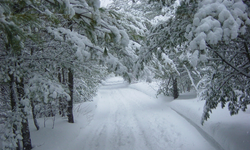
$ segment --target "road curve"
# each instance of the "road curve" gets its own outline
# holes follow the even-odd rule
[[[106,82],[100,89],[98,93],[98,100],[94,114],[94,117],[88,125],[80,131],[79,135],[75,138],[67,149],[96,150],[202,150],[211,150],[215,149],[190,123],[181,116],[171,109],[167,103],[157,101],[157,99],[149,96],[139,91],[127,87],[127,84],[120,81],[115,81],[111,80]]]

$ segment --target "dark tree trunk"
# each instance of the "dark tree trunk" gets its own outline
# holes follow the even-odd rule
[[[23,139],[22,140],[23,146],[23,150],[31,150],[32,148],[30,134],[29,127],[28,123],[27,112],[25,112],[24,108],[26,107],[20,103],[21,112],[23,116],[22,121],[22,135]],[[20,83],[17,82],[17,86],[18,100],[21,101],[25,93],[24,92],[24,82],[22,78]]]
[[[28,121],[27,117],[27,115],[25,119],[23,119],[22,124],[22,133],[23,141],[22,139],[23,145],[23,150],[31,150],[32,148],[30,134]]]
[[[62,115],[63,113],[62,107],[63,109],[62,104],[62,99],[63,98],[59,97],[59,114]],[[58,79],[59,83],[62,83],[62,75],[60,71],[61,71],[61,69],[59,66],[58,71]]]
[[[174,99],[178,98],[179,94],[178,91],[177,78],[173,78],[173,95]]]
[[[73,71],[70,67],[68,70],[69,71],[68,74],[68,85],[70,93],[70,95],[71,99],[68,102],[68,107],[67,111],[68,121],[70,123],[74,123],[73,110],[73,100],[74,84],[74,76]],[[72,27],[72,22],[70,21],[69,20],[68,25],[69,27],[72,32],[73,25]]]
[[[62,68],[62,82],[64,85],[67,81],[65,75],[65,70],[66,69]]]
[[[10,86],[10,91],[11,105],[12,110],[15,110],[16,104],[15,96],[16,98],[15,92],[16,88],[15,90],[16,86],[15,79],[13,74],[10,74],[12,75],[8,75],[10,76],[10,81],[11,79],[10,83],[11,81]]]
[[[15,78],[13,74],[9,74],[10,80],[10,94],[11,106],[12,112],[15,112],[16,106],[17,95],[16,91],[17,93],[16,88],[16,83]],[[13,134],[16,134],[17,126],[16,124],[13,124]],[[17,145],[16,150],[21,150],[21,148],[19,140],[18,140],[16,144]]]
[[[191,88],[191,84],[190,83],[186,83],[188,84],[187,89],[188,92],[190,92]]]
[[[59,66],[58,71],[58,80],[61,84],[62,82],[62,76],[60,70],[61,72],[61,68]]]
[[[68,118],[68,122],[70,123],[74,123],[73,112],[73,96],[74,84],[73,80],[74,82],[73,70],[71,69],[70,68],[68,74],[68,79],[69,83],[68,85],[70,93],[70,97],[72,98],[68,101],[68,115],[67,113]]]
[[[3,84],[0,88],[1,88],[1,93],[0,97],[4,97],[5,93],[4,90],[5,92]]]

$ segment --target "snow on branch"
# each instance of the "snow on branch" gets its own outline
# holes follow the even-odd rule
[[[51,34],[55,36],[55,40],[56,39],[60,41],[64,41],[70,42],[80,48],[85,49],[85,46],[95,49],[103,53],[103,49],[98,46],[94,45],[87,37],[78,33],[79,32],[72,31],[69,29],[68,29],[61,27],[57,28],[47,27],[47,31]]]
[[[199,49],[203,50],[206,49],[207,43],[212,45],[216,44],[221,41],[228,43],[230,40],[235,39],[241,34],[243,35],[246,31],[246,25],[250,25],[250,21],[246,11],[247,6],[241,0],[235,1],[225,1],[217,0],[213,1],[207,0],[203,0],[205,1],[200,2],[200,7],[194,16],[193,23],[186,28],[186,32],[185,36],[190,42],[190,49],[193,50]]]
[[[179,71],[178,71],[176,66],[174,62],[172,62],[174,61],[170,59],[166,54],[162,53],[162,57],[163,61],[166,65],[170,65],[171,68],[174,69],[177,74],[180,75]]]
[[[194,87],[196,91],[198,91],[197,86],[195,84],[190,72],[186,66],[187,65],[183,65],[187,72],[193,87]]]

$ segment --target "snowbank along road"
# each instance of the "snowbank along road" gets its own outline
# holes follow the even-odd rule
[[[98,102],[96,103],[96,107],[93,118],[85,128],[81,129],[79,134],[66,149],[77,150],[81,149],[82,150],[210,150],[217,149],[215,144],[209,142],[199,133],[195,127],[191,125],[188,121],[170,108],[167,101],[162,101],[138,90],[130,88],[120,77],[114,77],[103,82],[103,86],[99,89],[98,96]]]

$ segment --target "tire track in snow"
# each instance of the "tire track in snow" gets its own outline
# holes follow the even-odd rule
[[[145,132],[139,123],[138,119],[135,116],[132,109],[127,106],[126,101],[127,98],[122,95],[123,91],[119,91],[125,87],[123,86],[119,86],[117,83],[112,89],[110,84],[106,91],[104,86],[100,91],[100,95],[97,108],[95,111],[95,114],[92,119],[88,126],[83,129],[83,136],[78,137],[75,143],[79,145],[74,147],[79,147],[80,144],[83,144],[82,149],[85,150],[103,150],[105,149],[110,150],[143,149],[143,150],[150,149],[150,150],[153,148],[146,147],[143,145],[149,145],[149,141],[146,137]],[[109,96],[105,98],[105,103],[102,96]]]
[[[178,149],[179,146],[176,147],[176,143],[177,139],[174,139],[171,135],[176,134],[176,136],[179,136],[179,133],[177,133],[173,130],[166,129],[166,124],[170,124],[167,120],[163,118],[159,118],[156,112],[152,111],[148,112],[147,115],[150,116],[154,116],[148,118],[157,118],[154,120],[146,119],[147,124],[142,124],[142,122],[145,122],[140,114],[136,114],[133,110],[134,109],[130,109],[133,114],[134,117],[139,125],[145,139],[146,143],[146,144],[149,148],[150,149],[160,149],[165,150],[166,148],[171,149]],[[137,94],[131,94],[127,93],[127,95],[124,88],[120,93],[125,97],[126,97],[126,102],[131,106],[126,106],[130,108],[131,108],[135,106],[142,110],[150,110],[148,106],[149,105],[143,106],[142,104],[144,103],[139,104],[139,102],[137,102],[138,98],[138,97],[134,96]],[[144,95],[144,100],[148,99],[150,100],[150,102],[152,97],[142,92],[135,89],[128,89],[126,90],[127,92],[136,93],[140,93]],[[170,130],[171,134],[168,134]],[[139,121],[138,117],[139,118],[141,119]]]
[[[109,119],[110,124],[112,124],[110,127],[109,131],[111,131],[108,133],[112,133],[112,137],[110,134],[109,137],[110,141],[109,143],[113,144],[114,147],[113,148],[114,150],[121,149],[125,149],[129,147],[130,149],[134,149],[133,147],[135,143],[134,141],[134,137],[129,128],[126,127],[126,124],[129,116],[127,114],[128,112],[124,106],[122,105],[120,96],[117,96],[120,94],[117,94],[117,90],[112,90],[112,96],[109,100],[111,106],[113,111],[110,113],[111,115]]]
[[[96,132],[93,134],[89,134],[89,139],[84,143],[89,143],[90,144],[86,146],[83,148],[87,150],[92,149],[102,149],[113,150],[132,149],[137,149],[135,148],[134,148],[135,142],[135,137],[133,132],[128,125],[128,124],[132,124],[129,112],[122,102],[122,98],[117,90],[109,90],[108,94],[104,94],[109,96],[105,98],[106,107],[109,106],[109,112],[105,115],[101,114],[103,109],[101,105],[97,107],[97,114],[91,123],[90,127],[87,129],[91,132]],[[98,118],[103,119],[104,119],[99,126],[95,126],[98,122]],[[105,144],[103,140],[105,135]],[[100,105],[103,103],[102,102],[98,104]],[[101,131],[100,128],[104,128]],[[99,145],[98,142],[102,142]]]
[[[135,124],[137,125],[136,128],[137,126],[136,130],[134,129],[135,131],[139,131],[138,135],[141,136],[145,146],[150,150],[152,150],[152,146],[150,140],[149,141],[145,133],[145,128],[143,128],[143,127],[139,121],[136,115],[135,116],[135,111],[130,108],[132,107],[128,105],[128,100],[131,99],[131,95],[128,94],[124,95],[124,90],[119,90],[119,94],[123,97],[125,98],[121,100],[123,101],[122,102],[124,106],[125,106],[129,113],[129,115],[131,118],[131,119],[134,123]]]
[[[106,139],[108,133],[107,128],[107,119],[104,119],[105,116],[109,116],[110,112],[110,106],[108,105],[99,105],[94,111],[95,115],[94,115],[92,120],[90,121],[88,125],[83,128],[79,134],[79,136],[73,141],[71,141],[75,144],[70,144],[74,146],[73,147],[69,147],[65,149],[71,150],[74,149],[89,150],[104,150],[107,144]],[[104,102],[98,102],[102,104]]]
[[[179,121],[185,125],[178,125],[175,120],[173,124],[171,119],[179,115],[177,114],[167,106],[163,105],[163,106],[155,101],[156,99],[151,97],[140,91],[128,88],[124,88],[124,85],[115,84],[115,86],[109,85],[106,90],[104,85],[99,91],[99,101],[92,120],[89,125],[84,128],[77,140],[72,142],[78,144],[73,147],[83,150],[125,150],[129,149],[134,150],[151,150],[155,149],[160,150],[183,150],[192,149],[188,142],[193,140],[184,141],[187,134],[184,136],[179,133],[178,129],[184,128],[188,125],[187,129],[189,130],[189,124],[180,116],[180,119],[184,120],[186,122]],[[168,117],[168,113],[169,111],[170,119]]]
[[[181,133],[177,130],[180,125],[172,124],[171,122],[171,118],[170,120],[166,118],[167,116],[167,112],[173,113],[173,110],[168,106],[167,108],[158,106],[157,108],[161,108],[165,109],[161,111],[155,109],[156,106],[150,107],[147,105],[143,106],[143,101],[137,102],[138,98],[135,95],[137,94],[131,94],[137,92],[145,95],[144,99],[145,101],[148,97],[148,101],[147,103],[152,100],[152,97],[140,91],[132,89],[123,89],[119,92],[125,97],[126,97],[126,103],[130,105],[131,106],[128,106],[131,110],[136,119],[137,119],[138,124],[142,124],[139,122],[145,122],[139,114],[136,115],[132,108],[133,106],[137,106],[139,109],[143,110],[147,110],[151,111],[148,114],[149,118],[155,118],[155,120],[146,119],[147,123],[142,125],[140,125],[140,128],[145,130],[146,129],[147,133],[144,133],[145,138],[150,136],[150,140],[145,140],[150,142],[146,142],[148,143],[152,143],[151,146],[151,150],[154,146],[154,149],[161,149],[163,150],[167,148],[176,150],[177,149],[185,149],[185,145],[179,140],[184,139],[185,139],[185,135],[181,135]],[[174,113],[175,114],[179,117],[185,122],[187,121],[183,118],[183,117],[178,114]],[[162,117],[162,113],[166,112],[166,117]],[[134,92],[129,93],[129,90],[134,90]],[[149,104],[154,105],[154,102]],[[211,142],[207,141],[212,146]],[[183,141],[186,145],[188,144]],[[190,147],[191,144],[188,143]],[[155,145],[153,146],[152,145],[153,143]],[[138,120],[139,116],[140,120]],[[198,129],[194,129],[192,130],[196,130]]]

